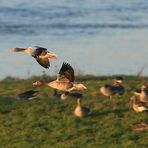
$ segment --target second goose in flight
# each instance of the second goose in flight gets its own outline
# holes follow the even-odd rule
[[[57,55],[55,53],[51,53],[45,48],[37,46],[29,46],[31,47],[23,48],[15,48],[11,49],[13,53],[14,52],[24,52],[26,54],[30,55],[35,58],[38,63],[43,67],[45,68],[49,68],[50,66],[49,58],[50,59],[57,59]]]

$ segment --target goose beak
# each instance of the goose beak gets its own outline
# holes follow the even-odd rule
[[[82,90],[86,90],[87,88],[87,86],[86,88],[83,84]]]
[[[36,86],[37,84],[37,82],[34,82],[32,85]]]
[[[86,87],[82,84],[78,84],[77,86],[78,90],[83,91],[87,89],[87,87]]]
[[[42,83],[39,81],[37,81],[32,84],[35,86],[40,86]]]
[[[57,55],[54,53],[48,53],[50,59],[53,59],[57,60]]]

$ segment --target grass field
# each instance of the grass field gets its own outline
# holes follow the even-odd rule
[[[143,122],[148,122],[148,112],[136,113],[131,108],[130,97],[134,89],[140,88],[141,83],[147,81],[147,77],[140,79],[134,76],[124,76],[124,85],[126,89],[126,93],[122,97],[116,96],[111,100],[103,96],[99,92],[99,88],[105,83],[112,83],[112,77],[96,77],[86,76],[77,78],[77,81],[84,83],[88,89],[84,92],[84,96],[81,103],[85,106],[90,107],[91,111],[91,117],[81,119],[74,116],[73,114],[76,104],[76,99],[69,99],[64,101],[51,99],[53,89],[45,86],[38,87],[32,86],[32,83],[37,80],[50,80],[50,77],[42,76],[40,77],[34,77],[24,80],[8,77],[0,81],[0,147],[3,148],[101,148],[148,148],[148,131],[140,132],[133,131],[128,127],[132,124]],[[33,100],[16,100],[14,96],[18,93],[30,89],[38,90],[37,94],[40,98]]]

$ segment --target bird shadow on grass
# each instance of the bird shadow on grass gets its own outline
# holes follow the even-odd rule
[[[105,116],[111,113],[113,113],[120,117],[122,117],[124,113],[129,112],[129,108],[122,108],[118,109],[108,109],[101,111],[97,110],[92,113],[91,115],[92,117],[101,116]]]
[[[0,113],[2,114],[6,114],[10,112],[11,112],[11,109],[12,111],[15,106],[15,102],[16,102],[13,98],[4,96],[5,97],[0,97]]]

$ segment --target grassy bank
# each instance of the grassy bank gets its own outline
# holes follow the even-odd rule
[[[124,85],[126,89],[126,93],[121,97],[116,96],[111,100],[103,96],[99,92],[99,88],[105,83],[112,83],[112,76],[108,77],[81,76],[77,77],[77,81],[80,81],[89,88],[84,92],[84,97],[82,100],[82,105],[90,107],[92,115],[88,118],[80,119],[74,116],[73,112],[76,105],[76,100],[72,99],[63,101],[50,99],[54,90],[45,86],[39,87],[32,86],[32,83],[37,80],[45,80],[43,81],[54,79],[45,75],[40,77],[35,77],[35,76],[25,80],[8,77],[1,81],[0,82],[0,146],[6,148],[76,148],[96,148],[100,147],[107,148],[138,148],[140,147],[144,148],[148,147],[148,132],[137,132],[133,131],[128,127],[132,124],[143,122],[148,122],[148,112],[138,113],[134,112],[131,108],[131,104],[129,99],[132,94],[133,90],[140,87],[141,83],[146,82],[148,78],[138,78],[135,76],[124,76]],[[15,95],[20,92],[29,89],[39,90],[37,94],[40,98],[33,100],[16,100]]]

